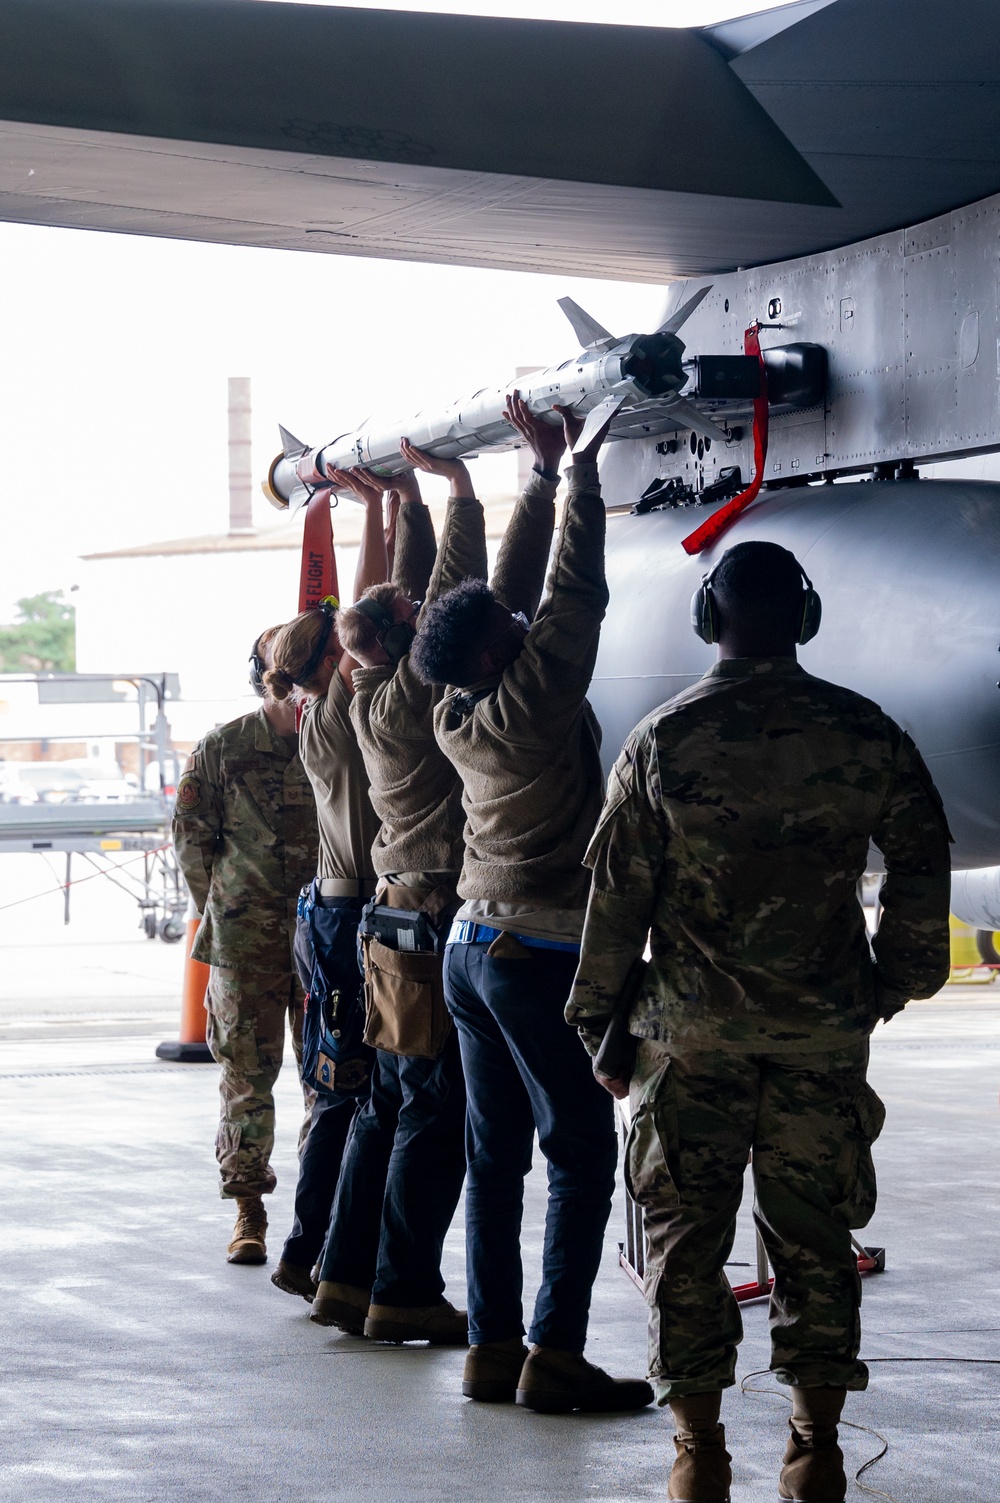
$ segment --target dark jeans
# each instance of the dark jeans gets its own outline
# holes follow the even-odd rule
[[[346,1150],[321,1269],[321,1279],[372,1290],[372,1303],[401,1307],[427,1306],[442,1303],[444,1286],[440,1268],[443,1242],[458,1202],[465,1173],[465,1089],[457,1035],[453,1029],[438,1060],[398,1056],[378,1050],[370,1099],[359,1109]]]
[[[300,1156],[299,1176],[295,1191],[293,1227],[281,1253],[284,1261],[311,1270],[321,1253],[326,1236],[346,1143],[359,1103],[356,1096],[318,1095],[312,1110],[309,1131]]]
[[[313,1108],[308,1135],[301,1151],[292,1228],[281,1257],[297,1266],[311,1269],[322,1253],[350,1127],[365,1096],[320,1090]],[[346,997],[359,998],[362,979],[357,957],[356,930],[364,900],[358,899],[322,899],[324,930],[331,929],[332,942],[325,946],[322,958],[324,987],[328,990],[340,988]],[[318,960],[309,924],[300,917],[297,923],[294,948],[297,969],[308,993]],[[311,1047],[303,1050],[303,1082],[315,1086],[316,1057],[320,1040],[317,1009],[310,1018],[311,997],[307,997],[304,1033],[309,1032]]]
[[[532,948],[523,959],[489,957],[487,943],[449,945],[444,970],[446,998],[459,1032],[468,1096],[466,1221],[470,1344],[508,1340],[522,1333],[522,1271],[520,1249],[524,1178],[530,1167],[534,1131],[548,1163],[549,1194],[543,1253],[543,1275],[528,1339],[533,1343],[579,1353],[584,1349],[592,1285],[598,1270],[614,1185],[617,1159],[612,1098],[594,1081],[589,1056],[563,1015],[578,960],[574,953]]]

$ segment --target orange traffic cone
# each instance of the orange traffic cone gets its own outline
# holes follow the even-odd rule
[[[179,1040],[162,1042],[156,1049],[156,1056],[161,1059],[178,1062],[211,1062],[212,1057],[206,1041],[206,1021],[205,1000],[211,967],[193,958],[191,953],[201,920],[192,903],[188,903],[187,940],[182,996]]]

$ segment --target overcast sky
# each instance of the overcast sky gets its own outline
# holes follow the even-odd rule
[[[567,292],[617,334],[655,326],[664,297],[663,287],[229,247],[0,224],[3,295],[0,301],[0,419],[5,548],[0,553],[0,621],[12,620],[15,598],[49,588],[69,588],[80,577],[79,554],[160,539],[225,530],[226,520],[226,378],[231,374],[253,377],[255,473],[262,474],[277,448],[278,420],[312,443],[327,440],[375,414],[389,417],[455,398],[482,385],[506,382],[518,365],[548,364],[573,354],[573,339],[555,300]],[[531,5],[515,0],[429,0],[426,5],[389,7],[607,22],[607,0],[549,0]],[[617,0],[612,19],[624,24],[700,25],[751,9],[719,0]],[[484,492],[512,485],[512,457],[477,461],[476,477]],[[183,601],[142,602],[168,617]],[[277,520],[260,498],[260,521]]]

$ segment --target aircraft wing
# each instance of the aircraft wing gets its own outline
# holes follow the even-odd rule
[[[657,281],[781,259],[874,234],[1000,190],[1000,135],[995,128],[1000,77],[1000,9],[990,0],[966,0],[943,20],[938,0],[807,0],[703,31],[527,21],[230,0],[1,0],[0,19],[0,219],[283,248]]]

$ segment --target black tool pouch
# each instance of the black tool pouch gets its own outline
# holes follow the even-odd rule
[[[364,1024],[363,987],[356,942],[361,903],[352,899],[322,899],[316,882],[299,901],[299,922],[303,949],[311,953],[303,958],[312,962],[303,1028],[302,1081],[325,1095],[366,1096],[369,1090],[374,1056],[363,1040]]]

